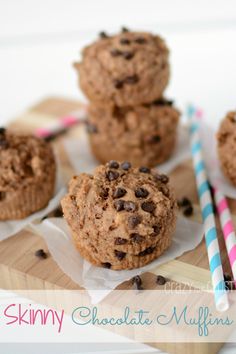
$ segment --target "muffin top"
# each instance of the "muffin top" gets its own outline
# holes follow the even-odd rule
[[[169,184],[169,179],[166,175],[160,174],[154,169],[150,170],[148,167],[133,168],[129,162],[118,163],[117,161],[110,161],[108,164],[99,166],[95,171],[94,175],[82,174],[73,178],[70,183],[69,188],[69,193],[66,198],[70,198],[73,203],[72,214],[77,215],[77,222],[70,223],[76,233],[80,229],[94,227],[108,243],[118,245],[127,245],[131,243],[137,246],[137,252],[140,253],[140,243],[144,247],[141,251],[156,243],[158,237],[167,232],[168,228],[173,228],[176,211],[176,201],[172,189]],[[68,217],[73,219],[73,215]]]
[[[230,111],[222,121],[217,135],[219,148],[221,148],[225,146],[226,143],[228,147],[229,148],[229,152],[234,153],[236,150],[236,146],[235,142],[236,136],[236,111]]]
[[[47,179],[48,171],[55,170],[55,163],[53,151],[49,144],[42,140],[31,135],[20,135],[14,134],[4,128],[0,128],[0,193],[4,192],[17,190],[24,188],[30,184],[44,183],[42,182]]]
[[[123,106],[127,104],[137,104],[149,102],[159,97],[168,82],[169,74],[169,66],[168,59],[169,51],[164,41],[161,37],[145,32],[133,32],[125,31],[113,36],[102,35],[100,39],[85,48],[82,53],[82,62],[74,64],[80,73],[80,80],[81,86],[90,99],[101,101],[112,101],[119,105]]]

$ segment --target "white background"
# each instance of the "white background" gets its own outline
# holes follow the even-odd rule
[[[72,62],[76,60],[83,45],[93,40],[101,30],[116,31],[123,25],[133,28],[151,30],[164,36],[171,50],[172,78],[166,94],[175,99],[177,104],[183,109],[186,103],[191,101],[205,109],[208,120],[215,124],[223,117],[226,111],[236,107],[236,43],[236,5],[235,0],[136,0],[25,0],[0,0],[0,123],[5,122],[38,100],[50,95],[57,95],[71,97],[77,99],[83,96],[77,88],[76,75],[72,67]]]
[[[236,109],[236,0],[228,0],[118,0],[0,0],[0,124],[4,124],[31,105],[45,97],[58,95],[78,99],[83,97],[77,87],[76,76],[71,63],[76,60],[82,47],[94,39],[99,31],[104,30],[110,32],[118,30],[122,25],[135,29],[151,30],[162,35],[166,40],[171,51],[172,79],[167,91],[168,96],[175,99],[177,105],[183,110],[190,101],[204,108],[207,121],[216,126],[227,110]],[[92,345],[80,348],[83,353],[91,352],[114,353],[127,353],[132,351],[121,346],[95,347]],[[53,348],[51,346],[43,349],[43,353],[78,351],[79,348],[61,347]],[[19,353],[20,349],[2,347],[1,353]],[[142,346],[134,346],[132,353],[146,353]],[[235,348],[227,345],[221,353],[235,353]],[[21,353],[32,352],[32,348],[24,348]]]

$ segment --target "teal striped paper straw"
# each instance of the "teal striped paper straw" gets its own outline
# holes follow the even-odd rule
[[[226,311],[229,307],[228,297],[225,288],[224,278],[219,246],[213,208],[213,205],[205,166],[203,158],[202,148],[199,133],[199,123],[195,118],[195,114],[196,110],[195,107],[190,105],[187,110],[187,114],[189,122],[189,128],[191,140],[191,150],[196,180],[202,215],[204,227],[205,238],[210,269],[215,300],[217,310],[222,311]]]

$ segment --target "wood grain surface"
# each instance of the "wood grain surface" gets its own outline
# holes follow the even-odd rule
[[[57,265],[51,256],[42,261],[35,256],[35,251],[41,248],[47,249],[45,242],[42,238],[27,228],[16,235],[0,243],[0,287],[6,289],[13,289],[17,290],[22,289],[65,289],[71,290],[80,289]],[[210,281],[210,275],[208,261],[204,238],[197,248],[192,251],[186,253],[180,257],[159,267],[154,269],[148,274],[143,274],[143,281],[152,289],[158,288],[155,282],[150,281],[154,275],[161,274],[169,279],[173,282],[185,284],[192,284],[195,288],[202,287]],[[57,97],[53,97],[44,100],[33,107],[26,112],[15,119],[9,127],[15,131],[28,132],[33,132],[38,127],[45,126],[62,116],[80,108],[81,104],[79,102]],[[170,175],[171,181],[175,188],[178,199],[187,195],[194,204],[194,213],[191,219],[201,222],[201,218],[193,169],[191,161],[187,161],[174,170]],[[212,344],[199,344],[154,343],[153,346],[158,347],[169,352],[178,354],[217,353],[221,345],[220,343]],[[53,143],[58,151],[59,156],[63,167],[63,179],[66,184],[74,173],[63,146],[62,141],[65,136],[70,137],[78,137],[85,132],[80,125],[72,128],[63,136],[58,137]],[[230,268],[222,234],[219,226],[219,222],[217,221],[224,272],[230,273]],[[236,208],[236,201],[229,201],[235,222]],[[127,289],[131,286],[131,282],[126,282],[118,287],[120,289]],[[190,238],[195,236],[190,233]]]

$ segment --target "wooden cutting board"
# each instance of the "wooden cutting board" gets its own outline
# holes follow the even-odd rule
[[[16,235],[4,241],[0,242],[0,287],[6,289],[14,290],[27,289],[66,289],[71,290],[76,289],[80,289],[57,265],[51,256],[44,260],[40,260],[35,257],[35,251],[41,248],[47,249],[45,242],[38,236],[31,231],[27,230],[23,230]],[[174,282],[185,284],[191,283],[196,289],[210,281],[210,275],[207,254],[204,239],[199,246],[194,250],[186,253],[180,257],[158,268],[152,270],[152,274],[161,274]],[[10,126],[13,130],[24,132],[33,132],[38,127],[42,127],[54,122],[60,117],[80,108],[81,104],[79,102],[57,97],[53,97],[44,100],[34,106],[26,112],[15,119]],[[187,161],[179,166],[170,176],[178,198],[188,196],[192,201],[194,205],[194,214],[191,219],[201,222],[200,210],[198,200],[193,170],[191,161]],[[222,345],[221,343],[206,343],[202,344],[192,343],[187,344],[165,343],[157,343],[152,345],[171,353],[191,354],[198,353],[217,353]],[[59,152],[61,163],[63,167],[63,178],[66,184],[74,173],[67,156],[63,148],[62,140],[65,136],[70,137],[78,137],[84,133],[84,129],[79,125],[73,127],[64,134],[53,141],[53,143]],[[222,259],[224,267],[224,272],[230,273],[230,268],[222,234],[219,229],[219,239],[221,250]],[[229,200],[234,220],[236,215],[236,201]],[[148,284],[150,278],[150,274],[145,274],[142,276],[144,283]],[[127,289],[131,284],[127,282],[118,287],[121,289]],[[149,288],[155,289],[157,286],[152,283]]]

